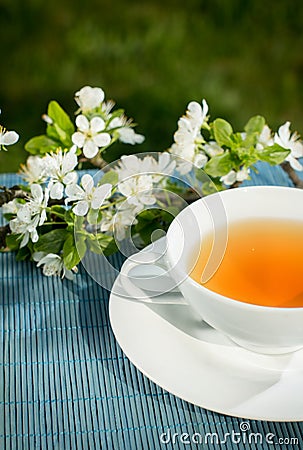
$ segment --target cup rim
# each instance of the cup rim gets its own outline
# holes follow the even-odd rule
[[[274,310],[277,315],[277,310],[281,312],[279,314],[292,311],[296,312],[299,311],[303,311],[303,306],[297,307],[281,307],[275,306],[261,305],[250,303],[237,299],[232,298],[218,293],[207,288],[201,284],[197,282],[187,273],[186,277],[182,283],[186,282],[192,284],[196,288],[200,289],[208,294],[212,295],[216,299],[228,303],[232,302],[232,304],[236,305],[238,304],[245,308],[255,310],[262,310],[270,312]],[[294,193],[296,192],[296,195],[303,195],[303,190],[290,186],[262,185],[260,186],[245,186],[234,189],[229,189],[222,191],[218,191],[205,197],[202,197],[186,207],[182,212],[189,208],[193,210],[196,203],[205,201],[207,198],[218,195],[222,196],[231,195],[237,195],[236,193],[239,191],[245,191],[249,190],[262,191],[262,190],[269,191],[288,191]],[[170,226],[174,223],[178,216],[177,215]]]

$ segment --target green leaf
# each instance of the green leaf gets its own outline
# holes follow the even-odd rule
[[[63,247],[65,240],[67,236],[67,230],[61,228],[59,229],[55,229],[41,236],[38,241],[34,246],[34,251],[39,252],[52,253],[59,254]]]
[[[114,186],[118,183],[118,173],[112,169],[104,174],[98,184],[98,185],[102,185],[108,183]]]
[[[153,233],[161,228],[160,225],[155,222],[149,223],[151,222],[146,222],[143,224],[142,222],[140,225],[139,230],[136,226],[136,231],[138,231],[140,236],[143,241],[145,245],[147,245],[151,243],[151,237]]]
[[[159,216],[159,209],[157,208],[151,208],[149,209],[144,210],[138,215],[137,220],[138,220],[142,222],[142,220],[147,221],[151,221],[157,219]]]
[[[290,153],[290,150],[284,148],[277,144],[274,144],[274,145],[267,147],[262,150],[257,152],[257,155],[261,161],[267,162],[272,165],[276,165],[281,164]]]
[[[216,142],[221,146],[225,145],[226,146],[231,146],[232,144],[231,135],[232,137],[233,131],[232,126],[226,121],[223,119],[217,118],[213,123],[213,131]]]
[[[104,255],[108,256],[116,252],[118,249],[116,242],[114,238],[114,237],[102,233],[98,233],[97,236],[98,243],[101,248]]]
[[[244,129],[245,130],[247,134],[251,134],[256,133],[260,134],[262,131],[266,123],[265,120],[265,118],[259,115],[256,115],[249,119],[249,120],[245,126]]]
[[[64,217],[67,209],[60,205],[52,205],[51,208],[51,214],[57,215],[59,217]]]
[[[195,168],[194,170],[196,179],[200,182],[202,183],[206,182],[209,178],[204,169],[200,168]]]
[[[48,116],[52,119],[53,123],[52,124],[48,124],[47,129],[47,135],[51,138],[58,141],[63,144],[64,147],[69,147],[72,145],[71,136],[74,132],[75,128],[68,115],[56,101],[51,101],[48,106],[48,110],[47,112]]]
[[[210,181],[203,183],[202,187],[202,191],[205,196],[215,193],[224,189],[221,182],[220,181],[216,183],[215,180],[211,180],[213,181]]]
[[[179,213],[180,212],[180,208],[177,207],[172,205],[173,206],[168,206],[166,210],[164,211],[163,212],[163,216],[162,214],[163,219],[171,222]]]
[[[103,254],[104,256],[108,256],[114,253],[118,250],[114,237],[101,233],[99,233],[95,235],[93,234],[87,234],[87,242],[89,247],[91,251],[97,254]]]
[[[102,212],[98,209],[93,209],[91,208],[88,213],[87,215],[87,219],[88,223],[92,225],[96,224],[100,222],[102,218]]]
[[[255,148],[251,146],[247,148],[245,147],[240,147],[236,149],[237,157],[238,157],[240,161],[240,165],[244,165],[248,167],[256,162],[257,162],[258,158],[257,152]]]
[[[16,260],[19,261],[24,261],[30,258],[31,254],[31,251],[29,247],[27,246],[26,246],[19,249],[16,255]]]
[[[74,226],[75,219],[75,215],[72,211],[72,209],[67,209],[69,210],[65,210],[65,215],[64,219],[66,223],[70,226]]]
[[[15,251],[19,249],[20,243],[20,239],[21,235],[19,234],[9,234],[7,235],[6,236],[6,244],[7,246],[11,251]]]
[[[101,247],[98,242],[94,235],[92,236],[88,236],[87,241],[87,243],[88,249],[94,253],[98,254],[102,254],[103,253]]]
[[[59,146],[58,142],[45,135],[42,135],[31,138],[25,145],[25,150],[34,155],[43,155],[48,152],[53,151],[55,151],[58,147]]]
[[[74,267],[78,265],[81,260],[84,256],[87,250],[86,243],[87,236],[83,234],[77,233],[76,240],[73,232],[69,232],[64,244],[63,249],[63,259],[65,267],[70,270]]]
[[[229,171],[233,169],[234,165],[234,161],[233,161],[230,153],[229,152],[225,152],[224,154],[214,156],[208,161],[204,167],[205,172],[212,177],[220,177],[227,174]]]
[[[10,222],[9,221],[16,217],[16,214],[10,213],[4,213],[3,216],[6,220],[6,221]]]
[[[158,230],[162,230],[166,231],[177,213],[180,211],[173,207],[169,210],[161,210],[157,208],[143,211],[137,216],[137,224],[133,228],[133,233],[138,233],[145,245],[149,244],[153,233]]]
[[[237,147],[242,145],[244,141],[243,142],[243,137],[241,133],[237,132],[238,133],[233,133],[231,136],[231,142],[230,146],[234,148],[238,148]]]

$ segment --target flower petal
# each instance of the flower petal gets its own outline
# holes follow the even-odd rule
[[[284,143],[288,143],[288,142],[290,139],[290,123],[288,120],[284,125],[280,126],[279,130],[278,131],[280,137]]]
[[[46,256],[46,253],[41,251],[42,252],[34,252],[32,255],[34,261],[39,262],[40,262],[40,260]]]
[[[138,157],[134,155],[123,155],[121,158],[121,160],[126,169],[126,170],[130,172],[130,174],[137,174],[140,172],[139,167],[139,163],[140,161]]]
[[[74,279],[74,275],[72,271],[68,269],[64,268],[63,273],[62,279],[63,278],[65,278],[63,277],[67,278],[67,279],[72,281]]]
[[[110,144],[111,138],[110,134],[106,133],[100,133],[96,135],[92,137],[92,139],[95,144],[99,147],[104,147]]]
[[[73,212],[78,216],[84,216],[87,214],[89,207],[89,205],[87,201],[79,201],[73,208]]]
[[[123,123],[120,117],[116,117],[112,119],[109,124],[108,127],[110,129],[121,127],[123,124]]]
[[[30,234],[31,234],[31,239],[33,243],[37,242],[39,240],[39,236],[36,229],[33,229]]]
[[[92,158],[97,155],[98,151],[99,150],[97,145],[91,140],[87,140],[85,144],[84,143],[83,152],[84,156],[89,159]]]
[[[74,171],[66,174],[63,179],[63,183],[66,185],[71,184],[76,184],[78,179],[78,175],[76,171]]]
[[[41,186],[37,184],[33,184],[31,187],[31,193],[33,198],[40,203],[42,203],[43,199],[43,191]]]
[[[29,233],[27,232],[26,231],[21,242],[20,247],[21,248],[27,245],[27,244],[29,240]]]
[[[235,182],[237,177],[237,173],[233,170],[232,169],[229,173],[221,177],[220,180],[221,181],[225,184],[227,185],[231,185]]]
[[[36,254],[41,253],[43,253],[44,256],[42,257],[37,265],[37,267],[38,267],[43,264],[52,264],[56,262],[60,264],[61,258],[58,254],[51,253],[47,254],[44,252],[39,252]]]
[[[76,184],[67,185],[65,191],[68,198],[67,200],[68,202],[76,200],[81,200],[85,198],[85,194],[84,190],[78,185]]]
[[[93,117],[91,120],[90,124],[90,128],[93,135],[94,134],[99,132],[105,129],[105,124],[104,120],[100,117]]]
[[[65,174],[73,170],[77,164],[78,160],[76,153],[76,148],[74,145],[71,150],[63,155],[62,168],[63,173]]]
[[[92,192],[94,186],[94,182],[92,176],[88,174],[84,174],[81,179],[81,184],[83,187],[86,193],[91,193],[91,190]]]
[[[82,115],[78,115],[76,119],[76,124],[79,130],[83,132],[85,132],[89,131],[90,125],[90,124],[86,116]]]
[[[55,199],[62,199],[63,195],[63,193],[64,187],[62,183],[58,182],[54,184],[53,184],[50,189],[50,198]]]
[[[194,165],[199,168],[201,168],[207,163],[208,159],[206,155],[202,153],[199,153],[195,156],[194,161]]]
[[[30,210],[28,206],[28,204],[26,204],[20,208],[17,213],[17,218],[22,222],[29,223],[31,219],[31,214]]]
[[[43,225],[43,224],[47,218],[47,215],[45,210],[42,210],[39,222],[39,226]]]
[[[302,142],[297,140],[298,141],[293,142],[290,147],[291,151],[291,155],[295,158],[299,158],[303,157],[303,146]]]
[[[77,147],[82,148],[85,142],[85,138],[86,139],[84,134],[80,132],[75,132],[72,136],[72,141]]]
[[[2,138],[2,141],[3,145],[11,145],[17,142],[19,138],[19,134],[14,131],[9,131],[5,132]]]
[[[98,209],[103,203],[106,198],[111,194],[112,186],[111,184],[107,183],[95,189],[94,193],[93,193],[91,205],[93,209]]]
[[[286,157],[286,161],[288,161],[291,166],[294,170],[301,171],[303,170],[303,167],[299,161],[290,154]]]
[[[93,88],[89,86],[86,86],[81,89],[75,94],[75,99],[77,103],[81,108],[83,110],[88,110],[93,109],[97,107],[101,104],[104,99],[104,91],[100,88]]]
[[[124,143],[131,144],[131,145],[140,144],[144,142],[145,138],[143,135],[135,133],[135,132],[132,128],[128,127],[123,127],[118,130],[119,132],[119,140]]]

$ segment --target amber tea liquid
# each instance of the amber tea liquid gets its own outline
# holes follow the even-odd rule
[[[236,222],[229,225],[227,247],[221,264],[210,280],[202,284],[208,289],[228,297],[248,303],[266,306],[283,307],[303,307],[303,222],[275,219],[250,220]],[[213,241],[213,235],[208,235],[204,240],[201,247],[200,255],[190,276],[199,283],[205,266],[209,257]]]

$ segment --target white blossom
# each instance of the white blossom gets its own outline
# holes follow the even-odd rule
[[[50,197],[53,199],[62,199],[64,191],[64,187],[71,184],[75,184],[77,182],[78,176],[74,170],[77,165],[78,160],[76,153],[76,146],[73,146],[70,150],[64,152],[60,149],[57,153],[51,153],[45,156],[44,161],[45,167],[47,168],[47,172],[50,178],[50,181],[48,186],[50,190]]]
[[[208,111],[208,104],[204,99],[202,102],[202,106],[197,102],[190,102],[187,107],[186,114],[178,120],[178,128],[174,135],[174,142],[170,149],[171,153],[175,154],[181,158],[177,165],[177,170],[182,174],[186,174],[190,172],[194,166],[202,169],[208,160],[208,158],[203,149],[202,145],[205,141],[201,133],[201,128],[207,124],[208,119],[207,115]]]
[[[107,183],[98,187],[94,187],[94,183],[93,178],[88,174],[84,174],[81,179],[81,186],[75,184],[71,184],[66,187],[65,191],[67,196],[66,203],[72,202],[76,202],[73,208],[73,212],[78,216],[85,216],[90,208],[95,209],[99,209],[106,199],[110,196],[112,188],[111,184]]]
[[[101,88],[95,87],[85,86],[77,92],[76,92],[75,96],[75,100],[79,106],[82,112],[83,111],[84,112],[92,110],[100,106],[104,99],[105,95],[104,96],[104,92]]]
[[[156,199],[153,193],[154,184],[158,185],[163,178],[172,174],[176,166],[176,162],[171,160],[171,156],[166,152],[159,155],[158,161],[151,156],[140,158],[135,155],[127,155],[122,156],[120,161],[116,170],[119,179],[118,188],[119,192],[128,199],[128,202],[142,209],[147,205],[151,205],[155,203]]]
[[[18,199],[13,199],[13,200],[9,202],[2,205],[2,213],[5,214],[12,214],[16,215],[18,211],[23,204],[18,201]]]
[[[161,178],[165,175],[171,175],[175,168],[176,162],[171,160],[171,156],[168,152],[163,152],[158,156],[158,161],[153,157],[149,155],[144,157],[145,158],[140,158],[135,155],[124,155],[122,156],[118,165],[115,170],[117,171],[119,181],[123,181],[130,177],[136,176],[140,176],[143,174],[151,176],[154,182],[159,182],[159,178]]]
[[[76,123],[78,130],[72,136],[72,141],[77,147],[82,148],[84,155],[88,158],[92,158],[98,154],[99,148],[109,145],[111,141],[111,137],[109,133],[104,132],[105,126],[105,122],[101,117],[95,116],[89,121],[86,116],[82,115],[78,115],[76,119]]]
[[[36,228],[37,227],[32,224],[29,214],[28,220],[26,222],[23,218],[22,220],[18,217],[10,221],[10,223],[9,223],[12,234],[16,234],[21,235],[22,239],[20,246],[21,248],[25,246],[26,246],[29,241],[29,238],[31,238],[32,242],[37,242],[39,238]]]
[[[261,150],[274,144],[274,138],[273,140],[271,129],[267,126],[269,125],[265,125],[262,130],[258,138],[257,145],[256,143],[256,148],[257,150]]]
[[[158,161],[155,160],[153,174],[153,181],[157,183],[159,183],[163,177],[172,175],[176,167],[176,161],[172,160],[171,156],[168,152],[164,152],[159,154]]]
[[[286,157],[286,161],[288,161],[292,168],[299,171],[303,170],[303,167],[297,159],[298,158],[303,157],[303,144],[298,134],[295,132],[291,135],[290,128],[290,122],[286,122],[285,124],[280,127],[274,137],[274,142],[284,148],[290,150],[290,154]]]
[[[0,126],[0,150],[2,149],[6,150],[6,146],[15,144],[18,140],[19,138],[19,134],[14,131],[7,131],[4,127]]]
[[[250,174],[250,169],[244,167],[238,171],[232,170],[227,174],[221,177],[220,180],[222,182],[226,185],[231,185],[235,183],[236,182],[241,182],[249,178]]]
[[[153,186],[153,180],[152,176],[148,175],[142,175],[138,176],[133,176],[126,179],[118,184],[118,190],[123,196],[127,198],[129,204],[139,207],[140,209],[144,209],[144,205],[151,205],[156,203],[156,199],[152,192]]]
[[[128,203],[127,199],[114,212],[113,208],[108,208],[110,209],[104,211],[101,222],[100,227],[101,232],[111,232],[118,241],[122,241],[126,236],[126,232],[128,228],[137,223],[136,216],[140,211],[141,209],[134,205]]]
[[[101,106],[102,110],[102,112],[108,120],[111,116],[111,112],[115,105],[115,102],[112,100],[107,100],[109,101],[104,101]]]
[[[33,242],[37,242],[39,238],[37,230],[37,227],[43,225],[47,217],[46,213],[46,209],[49,197],[49,193],[48,189],[43,190],[41,186],[37,184],[33,184],[31,187],[31,194],[25,203],[20,205],[17,212],[16,218],[12,219],[9,224],[13,234],[21,234],[22,239],[20,247],[27,245],[30,237]]]
[[[28,156],[26,163],[21,165],[21,169],[19,173],[20,173],[21,177],[30,184],[37,183],[43,183],[47,178],[45,163],[45,158],[41,158],[40,156]]]
[[[66,277],[71,280],[73,279],[73,272],[77,271],[76,267],[70,270],[65,267],[63,259],[60,255],[51,253],[48,254],[44,252],[36,252],[33,254],[33,258],[37,263],[37,267],[43,266],[43,274],[46,276],[59,276],[62,278]]]
[[[197,102],[193,101],[188,104],[187,109],[186,115],[190,121],[193,127],[196,127],[201,128],[207,121],[208,105],[205,99],[203,99],[202,102],[202,108],[201,105]]]
[[[123,181],[129,177],[145,174],[149,173],[154,171],[154,167],[155,161],[153,157],[149,156],[143,157],[145,158],[140,158],[135,155],[123,155],[120,160],[118,165],[115,170],[117,171],[119,181]]]
[[[209,141],[209,142],[204,144],[203,147],[203,149],[205,152],[209,157],[213,157],[224,153],[224,149],[215,141]]]
[[[109,123],[108,129],[116,129],[117,132],[119,136],[119,139],[122,143],[134,145],[136,144],[140,144],[144,142],[145,138],[143,135],[136,133],[134,129],[130,126],[129,125],[132,121],[128,121],[126,117],[123,115],[120,117],[114,117]]]
[[[144,142],[145,138],[144,136],[135,132],[133,128],[129,127],[123,127],[118,130],[119,135],[119,139],[122,143],[134,145],[136,144],[140,144]]]

